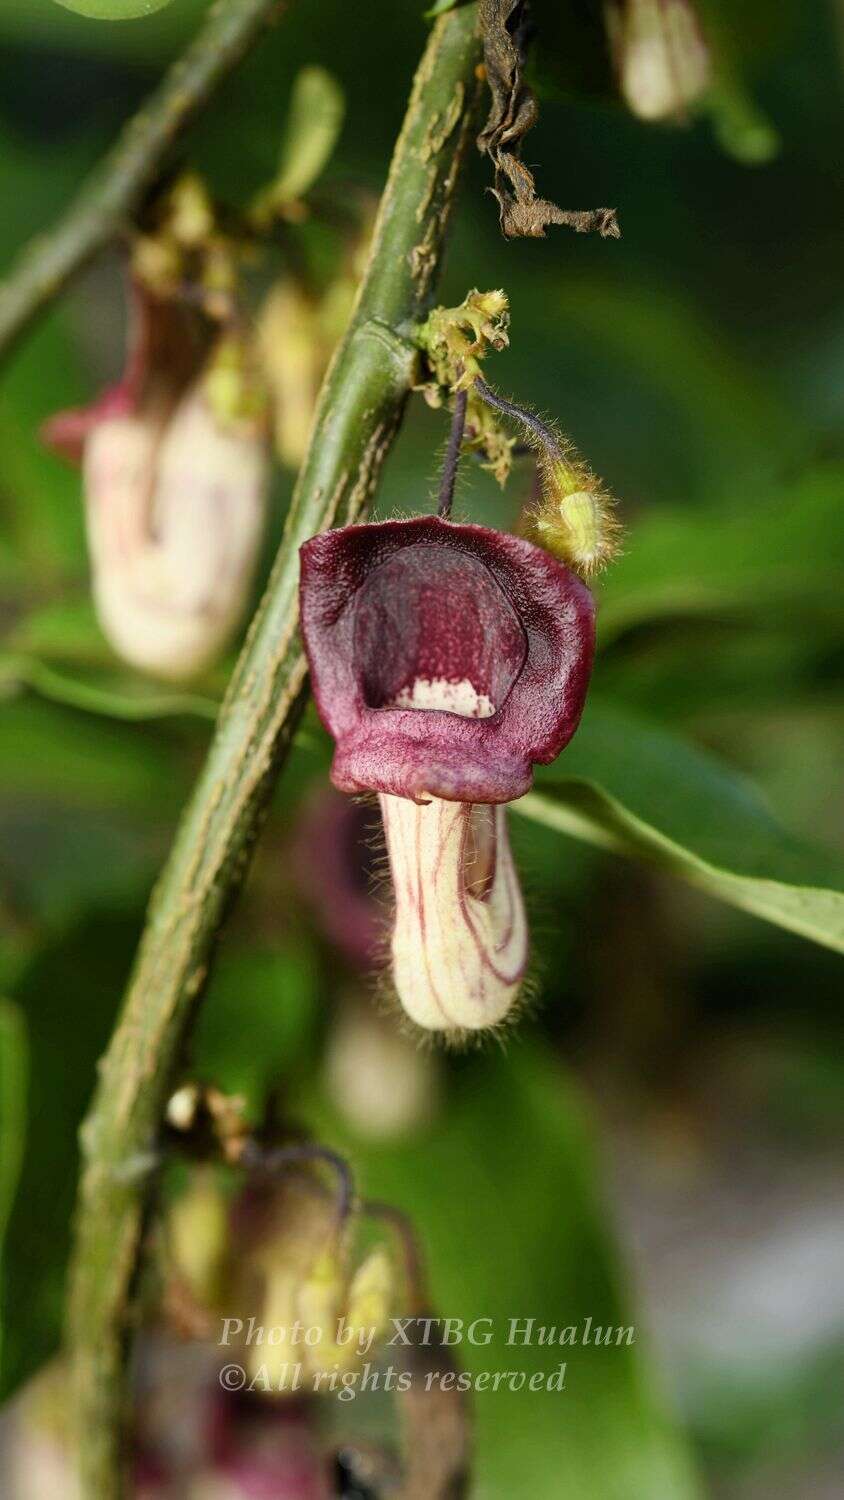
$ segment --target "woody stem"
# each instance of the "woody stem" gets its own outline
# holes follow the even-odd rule
[[[297,632],[299,546],[316,531],[363,519],[418,371],[410,332],[424,314],[442,256],[462,158],[472,132],[480,55],[476,6],[468,3],[437,20],[421,61],[394,154],[357,303],[327,375],[276,563],[231,681],[206,762],[155,891],[119,1021],[100,1068],[98,1087],[82,1135],[84,1163],[79,1195],[69,1334],[73,1354],[83,1500],[119,1500],[125,1490],[126,1374],[132,1298],[153,1190],[161,1118],[207,977],[217,935],[244,876],[305,701],[306,667]]]

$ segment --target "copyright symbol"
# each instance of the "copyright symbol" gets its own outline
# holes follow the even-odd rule
[[[239,1391],[244,1387],[246,1380],[246,1373],[244,1367],[233,1363],[224,1366],[219,1372],[219,1383],[224,1390],[231,1392]]]

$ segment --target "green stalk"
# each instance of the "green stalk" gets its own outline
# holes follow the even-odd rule
[[[475,4],[446,14],[435,24],[420,65],[383,196],[369,261],[350,325],[328,372],[279,554],[222,707],[213,743],[154,896],[120,1019],[103,1061],[95,1099],[82,1133],[84,1163],[79,1196],[70,1322],[83,1493],[87,1500],[113,1500],[125,1493],[122,1472],[126,1407],[125,1369],[133,1289],[152,1192],[162,1114],[207,975],[216,937],[231,901],[239,889],[304,702],[307,672],[297,633],[298,547],[323,528],[363,518],[417,371],[412,329],[424,313],[442,253],[462,156],[471,134],[480,56]]]

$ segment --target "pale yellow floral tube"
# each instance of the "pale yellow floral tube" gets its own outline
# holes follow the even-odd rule
[[[521,892],[509,845],[505,806],[447,801],[438,798],[422,803],[384,794],[380,798],[395,895],[395,919],[391,944],[393,977],[401,1004],[411,1019],[427,1031],[469,1032],[494,1026],[505,1018],[518,996],[528,957],[528,932]]]

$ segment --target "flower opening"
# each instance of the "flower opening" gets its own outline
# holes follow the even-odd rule
[[[587,587],[552,555],[520,538],[431,516],[345,528],[313,538],[301,549],[301,624],[319,713],[336,742],[332,779],[346,792],[376,791],[380,798],[395,893],[395,914],[391,945],[393,976],[404,1009],[415,1023],[425,1029],[462,1033],[495,1026],[512,1010],[529,957],[527,924],[501,805],[530,789],[533,764],[551,762],[573,734],[583,708],[594,647],[594,605]]]
[[[464,802],[507,802],[529,790],[533,764],[551,762],[573,734],[583,708],[594,646],[594,605],[588,589],[563,564],[526,540],[475,525],[461,525],[430,516],[329,531],[306,542],[301,553],[301,616],[317,707],[337,746],[331,776],[341,791],[374,791],[422,802],[431,797]]]

